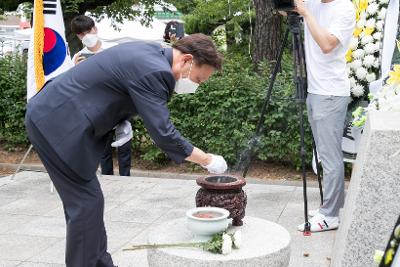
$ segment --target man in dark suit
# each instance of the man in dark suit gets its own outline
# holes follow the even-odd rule
[[[227,165],[223,157],[206,153],[190,144],[175,128],[170,120],[167,102],[174,91],[178,93],[194,93],[199,84],[207,80],[215,70],[221,68],[222,58],[209,37],[201,34],[195,34],[186,37],[175,43],[172,48],[162,48],[159,44],[140,42],[126,43],[110,48],[95,56],[91,57],[47,83],[41,91],[29,101],[25,120],[28,136],[46,168],[62,200],[67,226],[66,265],[71,267],[114,266],[110,255],[107,251],[107,239],[103,219],[104,199],[96,173],[106,142],[107,133],[119,123],[137,114],[142,118],[145,126],[156,145],[178,164],[186,160],[202,165],[211,173],[222,173],[226,171]]]
[[[104,175],[114,175],[113,158],[112,147],[117,147],[118,162],[119,168],[119,176],[130,176],[131,162],[131,150],[132,128],[130,121],[124,121],[119,124],[113,130],[108,133],[106,146],[100,163],[101,169],[101,173]],[[77,65],[88,57],[97,54],[114,45],[117,43],[105,43],[100,40],[97,35],[98,28],[96,27],[93,19],[84,15],[80,15],[71,20],[71,31],[81,40],[84,45],[84,48],[75,54],[73,58],[74,65]],[[113,141],[115,135],[116,140]]]

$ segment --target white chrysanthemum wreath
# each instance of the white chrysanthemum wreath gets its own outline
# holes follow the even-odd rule
[[[353,113],[354,120],[352,124],[360,128],[365,124],[368,112],[376,110],[387,111],[393,111],[400,112],[400,64],[395,64],[392,71],[390,71],[389,76],[387,80],[385,85],[379,90],[375,96],[371,96],[371,102],[367,108],[358,107]],[[398,48],[400,52],[400,42],[398,42]]]
[[[353,3],[356,9],[356,20],[357,22],[350,45],[350,48],[346,54],[347,68],[351,84],[351,94],[354,99],[367,99],[369,84],[377,79],[380,71],[382,42],[385,17],[389,0],[353,0]]]

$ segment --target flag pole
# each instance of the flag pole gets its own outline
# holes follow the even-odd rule
[[[19,171],[20,170],[22,165],[25,161],[26,159],[33,147],[32,144],[31,144],[28,149],[21,161],[18,165],[16,170],[14,174],[11,176],[11,180],[14,180],[15,176]]]

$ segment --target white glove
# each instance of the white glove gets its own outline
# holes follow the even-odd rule
[[[227,169],[227,164],[223,157],[218,155],[211,154],[212,158],[211,162],[207,165],[202,165],[202,167],[207,169],[210,173],[215,174],[220,174],[224,173]]]
[[[113,147],[119,147],[123,145],[132,139],[133,135],[132,131],[132,127],[129,121],[124,121],[116,126],[115,133],[116,137],[116,141],[115,141],[110,145]]]

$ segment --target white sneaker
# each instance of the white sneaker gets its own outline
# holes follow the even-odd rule
[[[311,232],[319,232],[337,229],[339,225],[339,217],[329,217],[324,215],[320,213],[317,213],[314,217],[309,220],[310,225],[312,226],[310,228]],[[304,232],[304,228],[305,222],[297,227],[299,231],[300,231]]]
[[[319,209],[315,209],[313,210],[309,210],[308,212],[308,216],[313,217],[318,213],[319,213]]]

